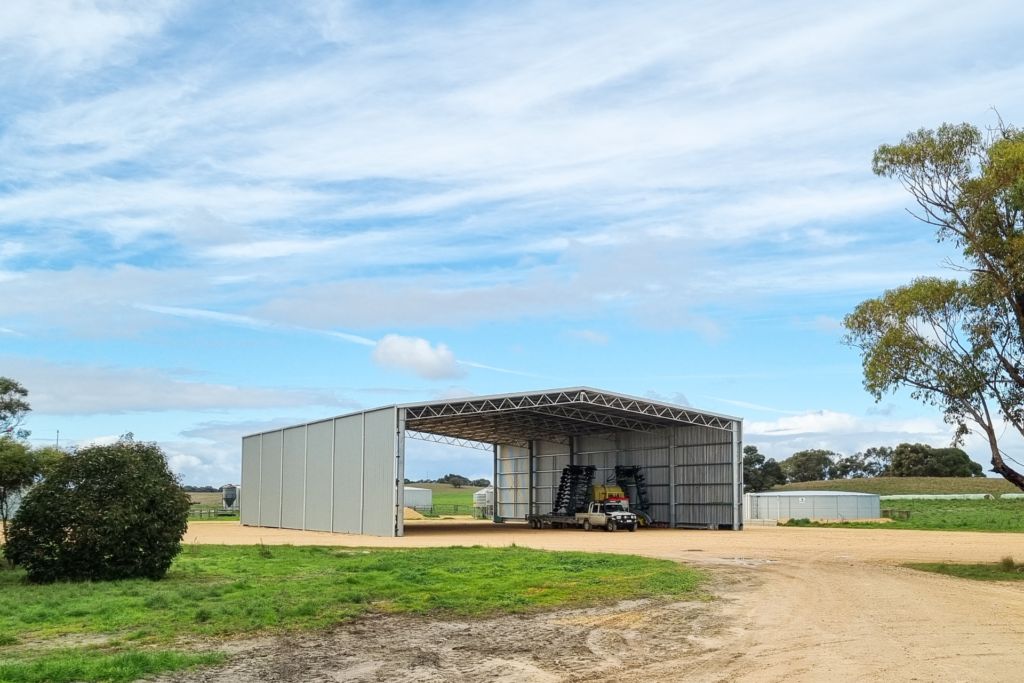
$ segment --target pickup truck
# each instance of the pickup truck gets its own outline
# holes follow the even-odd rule
[[[571,515],[557,514],[535,515],[528,515],[527,520],[533,528],[540,529],[547,525],[553,528],[575,527],[589,530],[595,527],[601,527],[608,531],[614,531],[618,528],[625,528],[632,532],[638,528],[638,519],[636,515],[623,507],[621,503],[615,502],[595,501],[588,504],[588,510]]]

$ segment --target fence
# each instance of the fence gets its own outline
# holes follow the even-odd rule
[[[192,507],[189,512],[189,519],[215,519],[219,518],[234,519],[238,518],[238,510],[227,510],[219,508],[200,508]]]
[[[430,516],[451,515],[474,515],[474,506],[471,504],[435,504],[431,506],[409,506],[414,510],[422,514]]]

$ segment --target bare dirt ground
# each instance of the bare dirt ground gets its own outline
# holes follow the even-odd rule
[[[278,543],[389,547],[460,545],[517,545],[560,550],[576,549],[639,554],[682,561],[709,571],[713,600],[675,603],[636,602],[595,609],[461,621],[435,621],[398,615],[374,616],[324,632],[233,643],[237,655],[224,668],[162,678],[179,683],[205,681],[623,681],[665,682],[784,681],[1018,681],[1024,660],[1020,647],[1024,633],[1024,585],[974,582],[901,568],[898,563],[919,561],[990,562],[1010,553],[1024,559],[1024,537],[1014,534],[765,527],[736,532],[645,530],[636,533],[532,529],[487,523],[409,523],[404,538],[392,539],[246,528],[230,522],[192,524],[187,540],[203,543]]]

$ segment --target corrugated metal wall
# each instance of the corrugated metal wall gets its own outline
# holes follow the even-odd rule
[[[401,471],[399,440],[405,434],[399,432],[398,408],[391,407],[245,437],[242,446],[242,486],[247,491],[241,507],[242,524],[247,525],[393,536],[403,531],[396,514],[402,501],[401,487],[397,486],[396,472]]]
[[[676,526],[722,526],[742,523],[742,504],[739,495],[742,490],[742,470],[736,466],[734,459],[734,448],[741,450],[741,444],[734,440],[732,432],[699,426],[688,426],[675,429],[674,491],[676,504]]]
[[[240,501],[240,520],[243,525],[259,526],[259,518],[258,493],[260,485],[261,449],[261,436],[257,435],[243,438],[242,445],[242,453],[241,476],[246,486],[250,487],[254,493],[247,496],[244,501]]]
[[[382,536],[396,535],[396,514],[397,494],[402,488],[396,480],[396,451],[397,409],[393,407],[365,413],[363,461],[363,529],[361,533]]]
[[[366,414],[361,413],[334,420],[334,449],[333,512],[332,531],[359,534],[363,533],[363,500],[364,492],[361,484],[363,480],[363,429]]]
[[[531,509],[533,514],[545,514],[552,511],[552,505],[557,492],[563,468],[570,464],[570,445],[561,444],[544,441],[535,441],[534,446],[533,482],[532,503]]]
[[[306,426],[306,463],[304,517],[305,529],[328,532],[332,530],[332,490],[333,456],[333,442],[334,420],[321,421]]]
[[[262,435],[261,454],[261,470],[259,510],[259,526],[279,527],[281,518],[281,478],[282,456],[282,431],[277,431]]]
[[[496,490],[497,497],[495,514],[498,521],[507,520],[524,520],[529,509],[530,481],[530,449],[506,445],[498,445],[497,453]]]
[[[497,521],[523,520],[528,508],[534,514],[550,513],[563,468],[570,464],[596,466],[594,484],[613,483],[615,465],[636,465],[641,467],[646,480],[651,507],[648,511],[655,521],[675,527],[711,528],[742,528],[742,489],[741,442],[737,424],[737,432],[699,426],[685,426],[654,432],[620,432],[610,435],[577,437],[569,445],[536,440],[530,449],[503,445],[498,446],[496,462]]]
[[[306,460],[306,426],[283,430],[283,452],[281,498],[281,526],[285,528],[304,529],[305,476]]]

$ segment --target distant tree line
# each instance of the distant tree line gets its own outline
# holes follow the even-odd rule
[[[192,493],[212,493],[221,492],[224,487],[202,486],[191,486],[187,485],[181,487],[185,492]]]
[[[484,487],[490,486],[490,480],[484,478],[474,479],[470,479],[464,476],[451,473],[437,479],[422,479],[413,481],[409,479],[405,479],[405,484],[448,484],[456,488],[461,488],[465,486]]]
[[[829,450],[815,449],[801,451],[780,462],[762,455],[756,446],[745,446],[744,451],[744,479],[746,492],[764,491],[785,483],[873,477],[981,477],[985,476],[981,465],[971,460],[967,453],[958,448],[935,448],[925,444],[903,443],[896,447],[875,447],[847,456]]]

